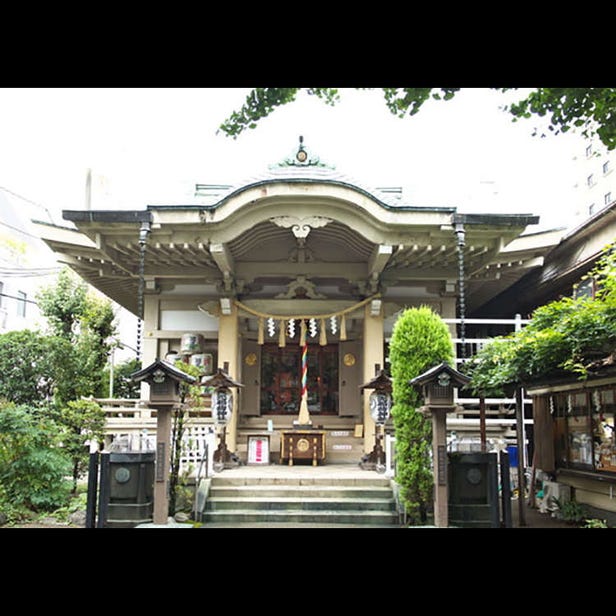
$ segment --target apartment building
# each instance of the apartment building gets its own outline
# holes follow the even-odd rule
[[[610,151],[597,139],[593,139],[586,142],[584,151],[574,158],[577,171],[577,179],[574,185],[574,209],[571,227],[577,227],[596,215],[613,202],[616,198],[616,151]]]
[[[55,256],[33,230],[31,222],[32,218],[51,223],[51,216],[43,207],[0,186],[0,333],[16,330],[40,328],[44,323],[36,299],[37,290],[52,283],[59,268]]]

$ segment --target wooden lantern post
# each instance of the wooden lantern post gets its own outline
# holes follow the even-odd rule
[[[417,410],[425,416],[432,418],[432,434],[434,477],[434,521],[436,527],[448,527],[448,479],[446,437],[446,414],[456,410],[457,406],[454,402],[454,387],[460,387],[470,383],[470,378],[454,369],[445,363],[441,363],[408,382],[412,385],[421,388],[424,399],[424,405]]]
[[[226,443],[226,427],[231,417],[233,403],[230,388],[235,387],[243,387],[243,384],[235,381],[228,375],[228,364],[226,361],[223,369],[219,368],[212,376],[203,376],[201,382],[201,386],[214,388],[214,392],[212,396],[212,417],[217,425],[222,425],[219,445],[213,455],[213,460],[215,467],[221,470],[225,468],[231,468],[239,464],[238,457],[232,452],[228,450]]]
[[[375,444],[373,450],[361,458],[360,467],[365,470],[375,470],[382,473],[385,469],[385,454],[382,443],[383,439],[384,426],[390,415],[392,400],[391,396],[392,390],[392,379],[385,374],[384,370],[380,370],[380,365],[376,363],[375,368],[376,376],[366,383],[360,386],[360,390],[370,389],[374,390],[370,396],[370,402],[371,416],[375,423]]]
[[[131,374],[131,379],[136,382],[145,381],[150,385],[150,393],[149,406],[157,410],[156,439],[157,437],[154,491],[153,524],[164,525],[168,524],[169,508],[169,477],[171,446],[171,411],[180,407],[182,403],[181,399],[180,384],[185,383],[191,384],[195,382],[196,378],[178,369],[170,363],[157,358],[152,364],[141,370]]]

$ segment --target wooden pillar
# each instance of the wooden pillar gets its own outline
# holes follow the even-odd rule
[[[218,347],[218,367],[222,368],[227,361],[229,368],[228,376],[234,380],[239,380],[239,370],[238,366],[239,350],[239,334],[238,313],[237,308],[233,302],[231,305],[231,314],[227,315],[221,314],[219,318]],[[232,416],[226,427],[226,445],[228,450],[233,453],[237,450],[237,428],[239,411],[238,398],[238,393],[233,391],[233,403]]]
[[[172,407],[169,405],[153,405],[157,412],[156,445],[156,456],[155,469],[153,519],[153,523],[159,525],[168,523],[169,509],[169,480],[171,437],[171,413]]]
[[[375,376],[375,364],[384,368],[384,353],[383,310],[382,303],[378,315],[372,315],[372,302],[369,302],[364,309],[363,340],[363,375],[362,382],[367,382]],[[364,453],[368,453],[372,450],[375,443],[375,433],[376,425],[371,416],[369,395],[363,395],[363,402],[364,448]]]

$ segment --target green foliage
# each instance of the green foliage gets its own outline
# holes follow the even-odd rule
[[[202,372],[200,368],[178,360],[174,363],[175,367],[192,376],[198,378],[194,384],[181,383],[180,387],[181,405],[173,411],[172,422],[171,451],[169,489],[169,515],[173,516],[176,512],[178,505],[185,497],[187,478],[180,475],[180,463],[184,445],[184,436],[188,420],[187,409],[191,407],[197,407],[202,405],[200,379]]]
[[[438,100],[451,100],[459,90],[459,88],[440,88],[440,90],[435,88],[383,88],[386,105],[391,112],[398,117],[402,118],[408,115],[412,116],[418,113],[424,103],[429,99]]]
[[[600,290],[595,298],[583,297],[566,297],[549,303],[536,309],[528,325],[517,333],[495,338],[486,345],[465,365],[465,370],[471,377],[470,389],[478,395],[502,396],[508,388],[555,376],[576,375],[582,379],[587,378],[596,360],[610,356],[616,349],[616,253],[613,244],[606,247],[589,276],[595,279],[600,286]]]
[[[234,113],[218,129],[228,136],[235,138],[246,129],[254,129],[258,121],[270,115],[276,108],[294,101],[301,88],[255,88],[249,93],[242,108]],[[329,104],[334,104],[339,98],[337,90],[333,88],[312,88],[307,90]]]
[[[588,518],[584,520],[583,528],[607,528],[609,527],[606,520],[599,519],[593,518]]]
[[[142,362],[135,358],[121,362],[114,367],[113,384],[114,398],[136,399],[140,398],[141,392],[141,388],[140,383],[132,380],[131,375],[142,368]],[[104,393],[103,397],[109,397],[109,369],[107,366],[103,373],[103,380],[105,384]]]
[[[100,396],[105,392],[104,371],[110,349],[108,339],[116,333],[114,321],[115,315],[110,301],[103,299],[88,291],[86,284],[66,267],[58,275],[56,283],[40,290],[37,299],[42,313],[47,319],[54,336],[57,340],[53,348],[53,360],[56,367],[53,392],[56,403],[65,404],[69,401],[90,396]]]
[[[54,336],[45,336],[38,331],[30,330],[21,330],[0,334],[0,373],[2,377],[0,381],[0,398],[17,404],[32,405],[39,405],[51,399],[53,395],[56,380],[56,350],[61,341]]]
[[[88,495],[86,491],[81,493],[73,495],[69,500],[66,505],[56,509],[52,512],[53,517],[58,520],[64,522],[68,522],[69,516],[74,513],[79,511],[83,511],[87,509],[87,500]]]
[[[420,414],[417,409],[421,402],[418,392],[408,382],[434,366],[443,362],[454,363],[454,348],[449,329],[439,316],[428,307],[406,309],[395,323],[389,347],[389,355],[393,385],[393,398],[392,417],[394,421],[396,441],[396,481],[400,486],[400,494],[412,523],[424,522],[427,508],[431,502],[433,483],[431,464],[431,422]]]
[[[587,516],[587,511],[584,505],[574,500],[562,501],[553,496],[550,498],[551,502],[557,506],[559,517],[565,521],[574,524],[580,524]]]
[[[70,461],[58,443],[57,428],[54,423],[35,410],[9,403],[0,405],[0,487],[0,508],[9,515],[15,515],[27,509],[34,511],[50,511],[65,504],[69,498],[70,484],[66,477],[70,472]],[[11,505],[5,508],[7,502]]]
[[[89,449],[87,445],[89,441],[99,442],[103,440],[106,415],[100,405],[93,400],[81,399],[68,402],[56,416],[56,422],[59,427],[59,436],[64,451],[70,458],[72,463],[73,493],[77,492],[77,484],[80,477],[84,475],[87,470],[89,461]]]
[[[87,285],[68,268],[63,268],[58,275],[56,283],[40,290],[36,298],[41,312],[47,319],[54,334],[72,340],[77,334],[77,326],[85,311],[86,307]]]
[[[534,115],[551,117],[548,129],[556,134],[560,132],[564,133],[573,128],[581,128],[583,137],[590,137],[596,133],[604,145],[611,151],[616,145],[616,88],[536,88],[524,99],[510,106],[509,111],[514,117],[514,121],[519,118],[529,118]]]
[[[550,124],[548,129],[556,134],[566,132],[573,128],[580,128],[583,136],[589,138],[596,134],[610,151],[616,146],[616,88],[536,88],[518,102],[501,108],[511,114],[513,121],[534,116],[550,116]],[[259,121],[268,116],[277,108],[295,100],[301,88],[256,88],[250,93],[241,109],[234,112],[218,129],[228,136],[236,138],[246,129],[254,129]],[[399,118],[416,115],[427,100],[451,100],[460,89],[456,88],[382,88],[387,108]],[[306,90],[333,105],[341,99],[336,88],[314,88]],[[504,92],[513,88],[492,88]]]

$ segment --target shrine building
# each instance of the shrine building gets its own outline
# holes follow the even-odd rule
[[[444,318],[457,318],[462,307],[467,315],[481,315],[481,308],[534,267],[539,267],[548,246],[527,228],[540,221],[532,214],[487,214],[459,213],[455,207],[428,207],[404,204],[399,190],[367,188],[314,158],[300,138],[299,147],[283,162],[238,186],[196,184],[191,203],[157,204],[134,210],[64,210],[65,226],[37,223],[38,232],[59,258],[87,282],[135,315],[142,314],[141,357],[144,366],[176,354],[211,374],[225,365],[231,378],[243,385],[234,395],[233,410],[226,432],[227,448],[245,458],[247,434],[269,433],[272,462],[280,456],[280,431],[290,429],[300,413],[303,361],[307,370],[307,402],[311,425],[332,435],[327,441],[326,462],[355,462],[373,447],[375,430],[367,396],[359,387],[374,377],[378,367],[388,371],[387,344],[397,317],[405,308],[427,305]],[[335,434],[354,434],[360,450],[335,439]],[[305,340],[308,355],[302,359],[302,344]]]

